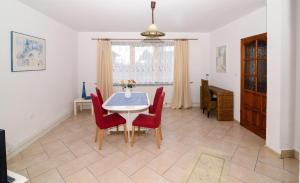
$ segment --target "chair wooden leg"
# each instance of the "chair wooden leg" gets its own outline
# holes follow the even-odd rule
[[[95,138],[95,142],[97,142],[98,138],[99,129],[97,125],[96,127],[96,131]]]
[[[128,143],[128,133],[126,124],[123,124],[124,131],[125,143]]]
[[[101,150],[103,145],[104,137],[104,129],[100,129],[100,137],[99,146],[99,150]]]
[[[209,110],[207,113],[207,117],[209,118],[210,112]]]
[[[156,141],[158,149],[160,149],[160,139],[159,132],[159,128],[156,128],[155,131]]]
[[[117,134],[119,134],[119,126],[115,127],[117,128]]]
[[[163,140],[162,132],[161,127],[160,125],[159,128],[160,140]]]
[[[135,126],[132,126],[132,135],[131,142],[131,146],[133,146],[134,142],[134,136],[135,130]]]
[[[138,136],[140,136],[140,125],[138,128]]]

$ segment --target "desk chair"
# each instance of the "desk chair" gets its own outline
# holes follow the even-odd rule
[[[207,111],[207,116],[209,119],[210,112],[215,111],[217,107],[217,98],[213,98],[209,89],[208,84],[208,80],[203,80],[202,78],[201,82],[202,88],[202,92],[203,98],[202,96],[203,102],[203,113],[204,113],[206,109]]]

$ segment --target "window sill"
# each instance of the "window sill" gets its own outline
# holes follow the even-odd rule
[[[174,84],[172,83],[146,83],[142,84],[137,84],[134,86],[170,86]],[[113,86],[121,86],[121,84],[115,83],[114,82]]]

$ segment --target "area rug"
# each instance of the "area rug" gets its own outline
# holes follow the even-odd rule
[[[227,155],[210,149],[202,148],[201,148],[197,154],[197,155],[194,162],[187,171],[187,173],[184,178],[184,183],[218,183],[221,181],[222,175],[226,175],[228,173],[229,169],[230,161],[230,157]]]

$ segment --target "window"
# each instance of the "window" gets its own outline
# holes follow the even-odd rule
[[[126,80],[133,79],[139,84],[167,84],[173,82],[173,74],[174,46],[174,42],[167,41],[169,42],[157,42],[153,43],[145,42],[112,42],[112,56],[113,78],[113,83],[118,84],[120,80]]]

